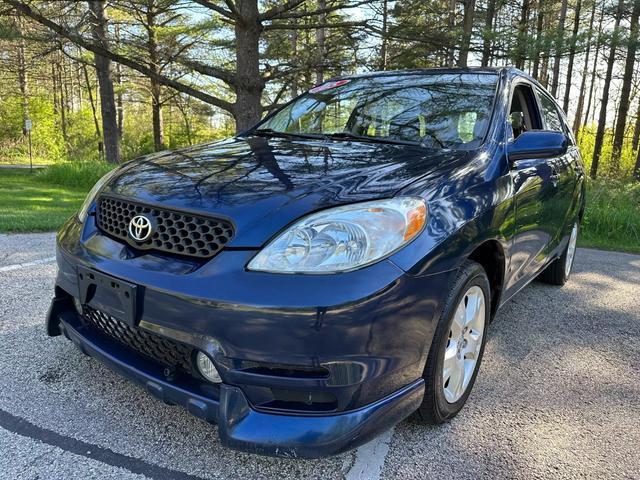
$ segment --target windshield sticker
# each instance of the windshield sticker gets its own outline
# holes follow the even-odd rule
[[[320,85],[316,86],[309,90],[309,93],[317,93],[338,87],[346,84],[351,81],[348,79],[342,79],[344,80],[333,81],[324,83]]]

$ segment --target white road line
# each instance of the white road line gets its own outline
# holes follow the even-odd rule
[[[373,440],[357,449],[355,462],[346,475],[346,480],[378,480],[382,472],[386,456],[388,452],[393,434],[393,429],[390,429]]]
[[[0,267],[0,273],[18,270],[29,267],[34,266],[51,263],[55,261],[56,257],[54,255],[53,257],[49,257],[28,262],[18,264],[14,264]]]

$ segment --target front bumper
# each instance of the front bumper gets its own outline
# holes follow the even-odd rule
[[[257,453],[286,456],[318,457],[338,453],[363,443],[409,415],[420,405],[424,388],[421,376],[451,272],[411,277],[387,260],[350,274],[309,276],[265,274],[245,271],[244,266],[255,252],[225,250],[203,265],[195,266],[183,261],[152,254],[139,254],[97,232],[90,218],[83,228],[71,219],[58,236],[56,294],[48,320],[49,335],[63,333],[83,350],[167,402],[183,405],[194,415],[218,424],[221,441],[228,446]],[[138,285],[142,290],[140,328],[211,353],[208,342],[213,341],[223,348],[213,358],[224,382],[218,387],[196,379],[168,376],[163,366],[88,329],[74,308],[71,298],[80,298],[78,268],[88,268]],[[321,370],[328,375],[307,374]],[[281,365],[293,370],[282,373]],[[265,364],[279,367],[264,370]],[[289,402],[292,392],[297,402]]]
[[[182,405],[192,414],[209,422],[217,423],[219,435],[222,444],[235,449],[259,454],[286,457],[316,458],[337,454],[361,445],[405,418],[419,407],[424,393],[424,383],[421,379],[365,407],[337,414],[314,416],[274,414],[259,412],[252,408],[242,390],[236,386],[221,384],[219,399],[211,398],[194,383],[190,385],[166,380],[161,369],[157,365],[114,343],[94,335],[83,327],[76,313],[70,310],[58,313],[55,307],[49,313],[57,318],[48,320],[49,325],[57,320],[61,332],[84,353],[97,359],[114,371],[143,387],[154,396],[166,403]]]

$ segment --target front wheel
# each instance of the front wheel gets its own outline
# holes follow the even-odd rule
[[[569,240],[565,249],[562,255],[551,263],[539,276],[539,279],[544,282],[560,286],[564,285],[569,278],[572,268],[575,256],[579,225],[577,221],[573,226]]]
[[[490,316],[490,288],[487,276],[482,266],[468,259],[459,270],[447,300],[430,349],[423,377],[425,381],[425,397],[415,416],[417,420],[427,423],[437,424],[455,416],[463,407],[474,384],[482,358],[486,339],[486,330]]]

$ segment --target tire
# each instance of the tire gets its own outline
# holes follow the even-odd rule
[[[454,417],[463,407],[473,387],[481,362],[485,346],[490,315],[490,285],[486,273],[481,265],[468,259],[460,268],[454,281],[447,299],[430,348],[423,376],[425,383],[425,395],[421,405],[412,418],[420,423],[438,424]],[[454,330],[459,329],[460,322],[454,323],[459,308],[474,310],[468,305],[476,300],[482,296],[482,303],[477,309],[478,315],[481,315],[483,324],[480,338],[472,342],[473,327],[467,331],[470,340],[462,342],[453,340]],[[446,380],[444,376],[445,352],[449,353],[447,363],[453,362],[458,366],[461,358],[463,365],[475,356],[475,367],[469,377],[465,376],[458,389],[452,384],[453,374]],[[475,346],[473,353],[458,352],[451,361],[450,351],[456,351],[456,346],[470,346]],[[455,369],[447,369],[448,373]],[[472,321],[469,325],[475,325]]]
[[[565,284],[569,278],[575,257],[576,244],[579,228],[579,223],[576,221],[573,226],[569,240],[564,250],[562,255],[545,268],[545,269],[538,277],[539,280],[546,283],[561,286]]]

